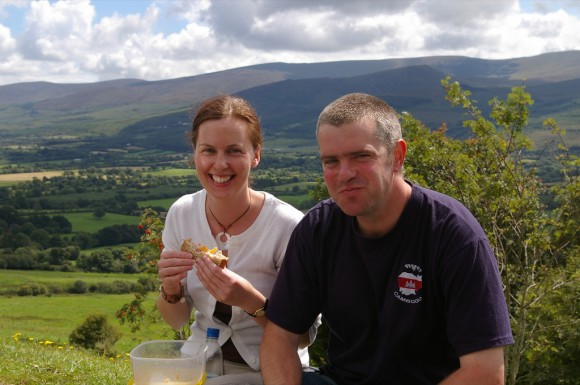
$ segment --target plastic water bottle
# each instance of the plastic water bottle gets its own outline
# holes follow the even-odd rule
[[[212,328],[208,328],[206,336],[207,349],[206,356],[206,372],[207,378],[217,377],[223,375],[223,356],[221,348],[218,342],[219,333],[219,329]]]

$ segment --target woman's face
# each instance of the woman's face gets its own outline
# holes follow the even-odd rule
[[[209,194],[216,198],[232,198],[242,194],[246,194],[249,183],[249,177],[251,169],[257,166],[260,160],[260,149],[254,149],[248,135],[248,124],[242,120],[232,117],[227,117],[217,120],[209,120],[204,122],[199,126],[197,140],[195,147],[194,160],[200,182]]]

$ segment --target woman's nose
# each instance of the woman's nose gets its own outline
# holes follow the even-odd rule
[[[228,167],[228,162],[226,154],[222,152],[218,152],[217,155],[215,165],[216,163],[216,166],[222,169],[224,169]]]

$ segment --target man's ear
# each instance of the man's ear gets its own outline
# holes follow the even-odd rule
[[[406,143],[403,139],[399,139],[395,146],[394,153],[394,157],[393,170],[398,173],[402,170],[404,163],[406,155],[407,148]]]

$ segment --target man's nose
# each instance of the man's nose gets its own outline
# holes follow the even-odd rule
[[[356,169],[351,165],[349,161],[344,161],[340,163],[338,178],[341,181],[347,181],[355,177],[356,175]]]

